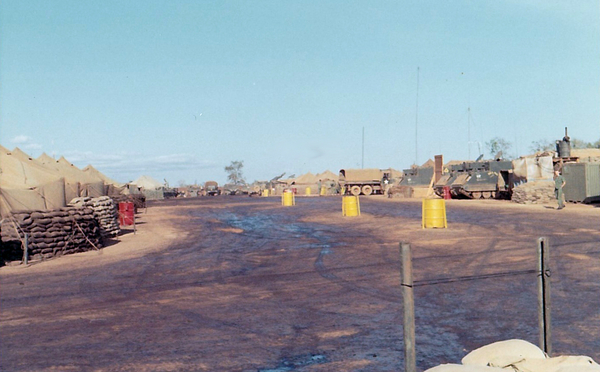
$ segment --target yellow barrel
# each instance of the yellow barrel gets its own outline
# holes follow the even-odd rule
[[[295,198],[293,192],[289,191],[286,190],[282,195],[282,205],[285,206],[291,206],[295,205]]]
[[[445,199],[423,199],[422,208],[422,228],[447,228],[447,224],[445,204]]]
[[[305,195],[310,196],[311,194],[311,189],[310,187],[306,187],[305,191]]]
[[[358,196],[344,196],[342,200],[342,212],[343,216],[359,216],[360,214],[360,205]]]
[[[322,186],[320,190],[320,195],[322,196],[326,195],[326,187],[324,186]]]
[[[269,195],[269,191],[270,190],[266,189],[262,191],[262,196],[264,197],[268,197]]]

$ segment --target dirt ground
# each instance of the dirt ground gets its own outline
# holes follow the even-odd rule
[[[131,228],[105,249],[24,265],[0,268],[0,371],[403,371],[402,308],[399,267],[399,241],[410,242],[414,258],[417,363],[420,371],[441,363],[458,362],[469,350],[498,340],[518,338],[538,344],[536,253],[538,237],[547,237],[551,247],[552,341],[554,355],[581,354],[600,360],[600,207],[569,204],[565,210],[554,210],[554,206],[522,205],[501,201],[450,200],[446,202],[448,229],[421,229],[421,201],[361,197],[361,217],[342,217],[340,197],[298,197],[296,206],[282,207],[279,198],[222,197],[160,201],[137,214],[136,234]]]

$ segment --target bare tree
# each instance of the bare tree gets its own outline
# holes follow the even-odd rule
[[[553,151],[556,149],[556,143],[545,140],[532,141],[530,148],[531,152]],[[570,139],[571,148],[575,149],[592,148],[600,148],[600,140],[593,142],[588,142],[574,138]]]
[[[225,170],[228,174],[228,180],[235,185],[242,185],[246,183],[244,179],[242,170],[243,166],[243,161],[232,161],[229,166],[225,166]]]
[[[531,152],[535,153],[539,152],[550,151],[554,151],[556,146],[555,143],[549,141],[545,139],[541,140],[535,141],[532,141],[530,148]]]
[[[504,158],[508,158],[507,151],[511,148],[512,144],[504,139],[499,137],[494,137],[489,141],[485,144],[488,150],[491,157],[495,157],[498,153],[502,152]]]
[[[586,141],[574,138],[570,140],[571,144],[571,147],[575,149],[594,148],[600,148],[600,140],[595,142],[595,143],[590,142],[586,142]]]

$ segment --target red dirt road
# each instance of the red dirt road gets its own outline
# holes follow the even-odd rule
[[[374,198],[361,198],[361,217],[341,217],[341,200],[337,197],[298,198],[296,207],[282,207],[278,198],[219,197],[173,200],[152,204],[147,214],[138,214],[138,235],[128,234],[119,243],[98,252],[63,257],[25,267],[0,268],[0,371],[403,371],[402,306],[399,273],[399,241],[408,241],[413,248],[418,369],[422,370],[441,363],[458,362],[471,349],[500,339],[519,338],[538,344],[536,274],[528,272],[536,267],[536,238],[546,236],[551,244],[553,347],[555,355],[582,354],[600,359],[600,208],[572,204],[560,212],[548,206],[524,206],[502,201],[447,201],[448,229],[421,229],[421,201]]]

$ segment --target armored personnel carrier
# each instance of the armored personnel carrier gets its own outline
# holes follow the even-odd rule
[[[484,198],[488,199],[493,198],[510,198],[512,190],[512,172],[513,166],[511,161],[499,160],[464,162],[462,164],[452,165],[447,173],[443,174],[441,178],[434,185],[434,190],[438,196],[443,196],[444,188],[450,189],[451,198],[462,198],[475,199]]]

